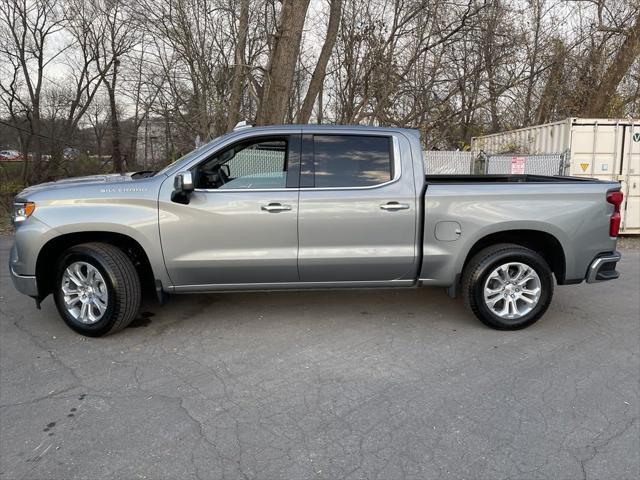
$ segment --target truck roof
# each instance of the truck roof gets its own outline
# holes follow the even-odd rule
[[[247,124],[238,126],[233,131],[246,131],[261,132],[273,130],[298,130],[300,129],[307,130],[334,132],[349,130],[356,130],[369,131],[373,130],[383,132],[404,132],[416,136],[420,135],[418,130],[398,127],[385,127],[377,126],[355,125],[338,125],[316,124],[285,124],[281,125],[253,126]]]

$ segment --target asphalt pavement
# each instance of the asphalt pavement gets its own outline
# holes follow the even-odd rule
[[[640,477],[639,385],[640,381],[640,250],[622,249],[621,280],[599,284],[558,287],[550,310],[538,323],[523,331],[500,332],[487,329],[468,312],[460,300],[450,300],[441,289],[381,291],[249,293],[175,296],[163,307],[148,303],[132,327],[106,338],[88,339],[75,334],[61,322],[50,297],[37,311],[32,300],[15,292],[6,269],[10,237],[0,237],[0,479],[383,479],[554,479],[636,479]]]

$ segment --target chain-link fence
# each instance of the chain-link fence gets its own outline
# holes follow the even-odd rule
[[[285,158],[284,142],[283,145],[272,149],[260,148],[248,148],[240,151],[230,160],[226,164],[229,168],[230,178],[236,178],[258,174],[275,173],[283,173]]]
[[[425,163],[425,170],[427,174],[434,175],[450,175],[471,174],[474,170],[475,157],[473,153],[468,151],[424,151],[423,156]]]
[[[513,154],[489,155],[482,152],[478,154],[462,151],[423,151],[425,170],[428,175],[495,174],[515,174],[552,175],[567,175],[569,171],[569,157],[568,152],[541,155]]]
[[[566,153],[558,153],[554,154],[534,155],[509,154],[495,155],[487,155],[484,167],[484,174],[510,174],[515,173],[537,175],[566,175],[569,169],[568,156]]]

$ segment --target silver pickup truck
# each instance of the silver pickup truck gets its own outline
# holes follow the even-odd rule
[[[525,175],[431,176],[425,170],[418,133],[405,129],[298,125],[260,128],[240,128],[197,149],[160,171],[70,179],[29,187],[15,198],[15,242],[10,255],[10,270],[16,289],[40,302],[52,292],[60,315],[72,329],[87,336],[100,336],[120,330],[136,317],[144,288],[156,293],[162,303],[168,294],[252,290],[352,288],[446,287],[450,296],[463,295],[474,314],[489,327],[515,330],[532,324],[543,315],[551,302],[555,280],[559,285],[610,280],[618,277],[616,244],[622,198],[619,184],[587,179]]]

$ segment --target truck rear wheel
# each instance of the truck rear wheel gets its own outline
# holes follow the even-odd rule
[[[464,271],[462,289],[467,305],[482,322],[492,328],[502,330],[513,330],[525,328],[538,320],[546,311],[552,299],[554,286],[552,273],[546,261],[537,253],[527,248],[513,244],[499,244],[487,248],[476,254],[469,262]]]
[[[60,314],[69,327],[85,336],[97,337],[113,333],[124,328],[136,317],[141,302],[141,288],[139,276],[132,262],[123,251],[112,245],[101,243],[87,243],[72,247],[63,254],[57,266],[54,294],[56,305]]]

